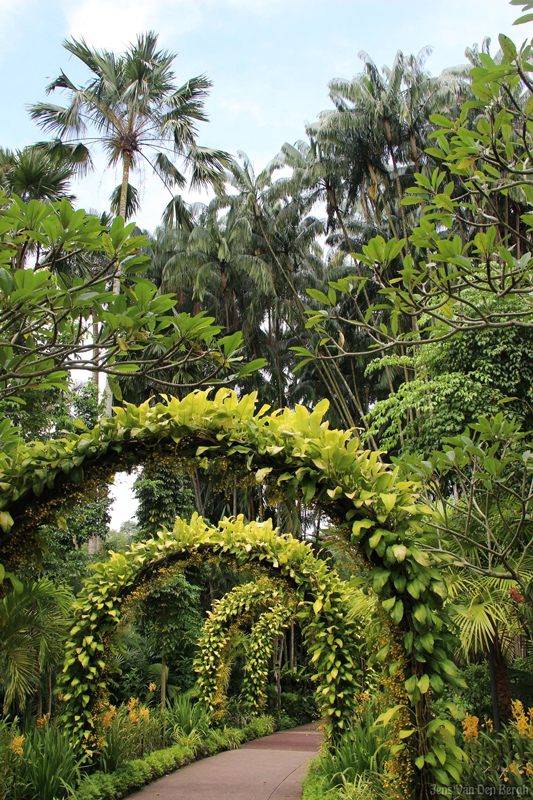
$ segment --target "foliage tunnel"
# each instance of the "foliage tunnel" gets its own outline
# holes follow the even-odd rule
[[[400,675],[399,706],[404,706],[406,723],[406,761],[422,771],[421,780],[429,784],[431,770],[447,766],[454,770],[462,756],[455,746],[453,726],[447,720],[429,719],[429,695],[442,693],[445,683],[460,684],[451,656],[455,643],[443,603],[447,596],[437,557],[423,551],[418,542],[429,510],[419,500],[415,483],[400,479],[397,470],[382,462],[378,453],[362,449],[354,431],[331,430],[323,418],[328,401],[321,402],[311,413],[301,406],[268,414],[268,406],[255,411],[255,394],[240,397],[228,390],[220,390],[212,400],[207,392],[193,392],[181,400],[169,397],[162,403],[117,408],[115,416],[76,436],[20,448],[13,457],[0,457],[0,523],[4,531],[0,543],[0,560],[10,572],[36,552],[38,524],[54,519],[58,509],[87,490],[91,483],[141,460],[156,449],[173,469],[192,470],[202,467],[219,474],[222,486],[264,484],[268,503],[274,505],[283,499],[312,504],[324,511],[357,547],[367,569],[367,587],[379,597],[384,620],[394,632],[394,640],[385,644],[379,656],[392,677]],[[118,589],[107,583],[103,574],[101,588],[97,571],[86,589],[87,607],[77,637],[85,627],[93,625],[73,647],[66,669],[81,669],[80,683],[91,682],[87,690],[80,689],[76,723],[83,729],[93,707],[93,692],[105,689],[99,676],[105,668],[105,644],[94,636],[104,623],[112,629],[121,613],[115,605],[123,572],[130,563],[117,554],[113,562],[117,570]],[[185,523],[180,522],[178,539],[165,533],[144,552],[133,550],[130,556],[153,565],[187,536]],[[349,700],[341,689],[322,708],[332,727],[334,719],[342,719]],[[226,522],[219,532],[205,533],[220,538],[221,547],[237,547],[237,528],[242,522]],[[327,591],[313,596],[318,620],[335,612]],[[342,647],[327,635],[314,667],[319,673],[330,648]],[[296,581],[297,571],[272,553],[272,567]],[[399,671],[394,659],[394,641],[404,655],[405,667]],[[199,522],[193,522],[190,547],[200,546]],[[272,547],[276,541],[280,557],[288,541],[271,533]],[[333,688],[341,685],[345,675],[339,671]],[[291,547],[305,547],[300,543],[291,541]],[[98,595],[107,586],[105,599]],[[249,530],[267,530],[263,525]]]

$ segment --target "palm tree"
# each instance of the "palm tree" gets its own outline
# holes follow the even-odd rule
[[[38,146],[31,146],[16,151],[0,148],[0,188],[10,195],[14,194],[20,197],[25,202],[32,200],[48,202],[54,202],[64,198],[73,199],[70,189],[70,183],[75,171],[74,166],[65,158],[55,158]]]
[[[27,699],[39,686],[41,673],[49,670],[49,706],[51,702],[50,680],[52,667],[60,661],[64,651],[64,642],[69,626],[67,614],[72,598],[65,588],[55,586],[50,580],[44,578],[11,591],[0,602],[0,684],[4,693],[4,713],[14,702],[19,709],[23,709]]]
[[[44,129],[57,135],[56,145],[60,147],[68,142],[101,143],[107,155],[109,166],[121,165],[122,169],[118,208],[119,215],[126,217],[130,171],[146,162],[158,174],[171,193],[174,187],[183,188],[187,185],[186,175],[177,168],[174,162],[179,157],[190,174],[191,188],[214,186],[220,190],[224,180],[224,168],[229,162],[229,155],[222,151],[201,147],[197,143],[197,123],[207,119],[203,107],[211,82],[203,75],[192,78],[176,89],[172,67],[175,55],[164,50],[157,50],[157,34],[150,32],[137,37],[136,42],[120,55],[90,48],[84,40],[68,39],[63,46],[90,69],[91,77],[83,86],[77,86],[63,71],[47,86],[47,94],[59,89],[68,92],[68,103],[63,106],[40,102],[30,108],[30,115]]]
[[[122,165],[121,187],[112,194],[112,202],[123,219],[136,208],[138,201],[129,182],[130,172],[144,162],[149,164],[170,192],[176,187],[183,189],[187,184],[187,176],[176,167],[174,160],[180,158],[190,174],[191,188],[214,186],[222,192],[225,174],[224,169],[231,160],[226,152],[201,147],[196,143],[197,123],[207,119],[203,109],[204,99],[211,84],[204,75],[192,78],[179,88],[174,85],[172,65],[176,55],[157,49],[157,36],[151,32],[143,35],[121,55],[90,48],[84,40],[66,40],[64,47],[90,69],[92,76],[83,86],[77,86],[63,71],[47,87],[48,94],[58,89],[68,92],[68,103],[64,106],[47,103],[34,104],[30,110],[31,117],[44,129],[57,135],[58,139],[50,146],[60,149],[74,142],[89,144],[100,143],[107,155],[109,166]],[[106,391],[106,414],[112,414],[112,393],[108,384]],[[113,282],[114,294],[120,293],[120,277],[116,276]]]
[[[242,285],[251,281],[256,291],[264,295],[273,292],[272,276],[268,265],[254,250],[254,236],[250,221],[240,213],[236,203],[231,203],[228,212],[220,213],[219,202],[215,200],[205,211],[190,232],[181,231],[181,247],[167,263],[163,278],[166,291],[191,288],[194,297],[201,301],[209,290],[216,295],[219,287],[222,295],[224,320],[226,331],[238,329],[240,321],[237,306],[237,294]],[[232,308],[232,321],[230,325],[230,304]]]
[[[449,70],[433,78],[424,66],[431,49],[425,48],[416,55],[405,56],[398,50],[391,68],[385,66],[380,72],[368,53],[359,53],[364,62],[364,71],[350,80],[337,79],[330,82],[330,97],[336,109],[321,114],[316,134],[319,141],[343,150],[348,146],[356,147],[367,157],[364,171],[371,181],[370,185],[361,185],[371,202],[381,201],[394,234],[398,236],[394,216],[399,216],[405,239],[409,233],[406,209],[399,204],[407,183],[412,183],[412,173],[420,171],[427,162],[424,150],[428,145],[428,136],[431,130],[430,116],[437,112],[443,112],[451,103],[455,103],[461,80],[460,71]]]
[[[491,681],[494,722],[496,730],[500,730],[500,719],[505,722],[511,718],[511,692],[505,654],[518,636],[525,633],[530,638],[526,604],[514,581],[509,579],[479,575],[472,571],[452,570],[447,583],[452,601],[451,616],[457,627],[460,643],[459,657],[467,663],[472,656],[487,656]],[[529,573],[527,579],[532,579]]]

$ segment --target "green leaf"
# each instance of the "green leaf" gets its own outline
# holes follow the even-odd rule
[[[380,725],[387,726],[391,720],[400,710],[406,707],[402,704],[398,704],[379,715],[375,722],[373,727]]]

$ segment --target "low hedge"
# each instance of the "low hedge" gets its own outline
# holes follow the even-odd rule
[[[73,800],[120,800],[132,792],[173,771],[205,756],[210,756],[227,749],[232,749],[247,741],[273,733],[275,726],[272,718],[264,716],[253,719],[244,729],[230,728],[210,731],[206,736],[200,749],[195,753],[192,748],[179,744],[163,750],[154,751],[142,758],[125,762],[115,772],[107,773],[99,771],[87,776],[83,779],[73,795]]]

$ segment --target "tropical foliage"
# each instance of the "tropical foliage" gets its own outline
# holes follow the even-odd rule
[[[532,716],[532,531],[531,166],[531,42],[518,47],[507,37],[466,50],[468,64],[432,76],[427,66],[431,50],[397,56],[381,71],[365,52],[361,74],[329,82],[329,106],[259,172],[248,157],[200,147],[197,140],[210,82],[204,75],[175,84],[173,54],[159,48],[156,34],[147,32],[120,54],[96,50],[81,39],[64,45],[90,76],[78,84],[61,72],[47,91],[62,94],[63,104],[37,103],[30,114],[54,140],[0,154],[0,365],[0,674],[0,795],[18,800],[98,797],[113,800],[193,758],[236,747],[253,736],[320,716],[327,737],[304,789],[308,798],[420,798],[483,786],[485,793],[533,789]],[[72,187],[92,166],[92,155],[101,147],[123,176],[101,218],[77,209]],[[142,212],[142,194],[130,180],[146,158],[170,192],[160,229],[144,234],[124,220]],[[109,486],[117,472],[134,472],[139,510],[119,531],[109,531]],[[206,204],[190,204],[178,193],[197,185],[211,187]],[[92,374],[89,387],[73,384],[83,370]],[[533,4],[514,0],[528,23]],[[98,376],[106,374],[109,390],[102,402]]]

